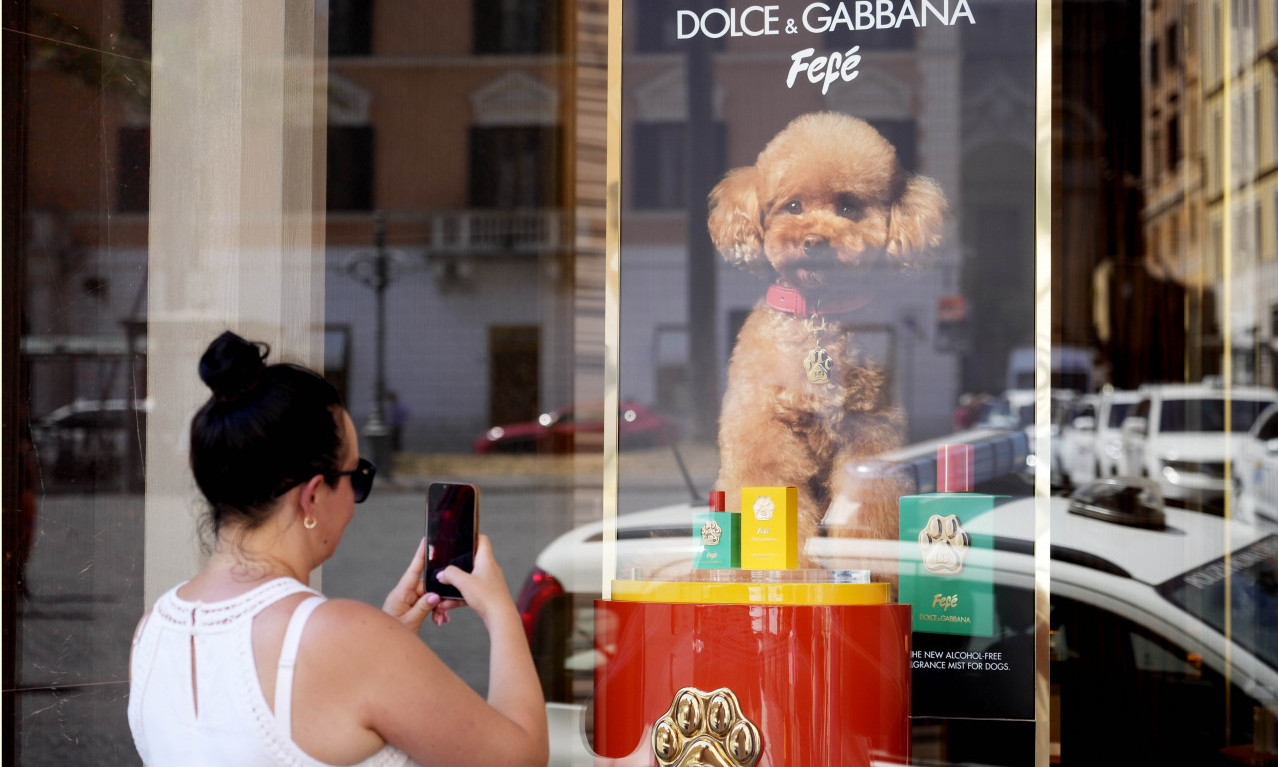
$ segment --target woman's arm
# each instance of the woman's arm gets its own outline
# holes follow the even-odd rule
[[[548,760],[548,737],[544,697],[520,616],[511,597],[502,571],[492,553],[490,540],[481,534],[473,573],[467,573],[455,567],[446,568],[439,576],[440,582],[456,586],[470,607],[478,613],[487,628],[490,639],[490,661],[488,702],[495,708],[504,712],[526,732],[540,738],[544,751],[540,764]],[[446,611],[439,609],[438,614],[446,616]]]
[[[519,618],[487,539],[482,536],[473,574],[446,572],[441,578],[456,585],[489,629],[491,650],[488,702],[477,694],[395,617],[359,602],[332,599],[317,610],[304,634],[294,685],[294,739],[311,755],[324,761],[357,760],[369,754],[368,735],[398,747],[420,763],[440,766],[481,764],[544,765],[548,758],[548,736],[543,696]],[[343,720],[357,730],[343,732]]]

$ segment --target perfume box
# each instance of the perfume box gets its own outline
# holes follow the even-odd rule
[[[693,513],[693,536],[700,540],[701,547],[694,556],[694,566],[698,569],[740,568],[741,514],[709,510]]]
[[[899,533],[903,554],[899,563],[899,602],[912,604],[913,627],[916,632],[973,636],[992,636],[994,623],[993,581],[990,556],[991,544],[989,536],[972,536],[966,528],[971,520],[991,511],[1000,497],[972,492],[971,445],[945,445],[938,451],[937,492],[900,497],[899,502]]]
[[[796,487],[767,486],[742,488],[741,501],[741,548],[740,563],[742,568],[766,570],[795,569],[798,565],[798,549],[797,510],[798,492]]]

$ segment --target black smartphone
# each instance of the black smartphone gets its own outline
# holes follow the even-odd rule
[[[478,533],[479,494],[477,486],[469,484],[435,482],[428,487],[426,526],[427,557],[425,573],[425,586],[427,591],[437,593],[443,598],[462,599],[460,592],[452,585],[443,584],[438,581],[438,572],[452,564],[467,572],[472,572]]]

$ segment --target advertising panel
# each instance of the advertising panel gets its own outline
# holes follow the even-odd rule
[[[744,488],[797,488],[797,569],[867,570],[905,600],[928,600],[929,625],[915,621],[912,650],[915,717],[986,717],[1033,720],[1033,590],[1001,590],[996,529],[970,524],[998,503],[1032,494],[1023,453],[977,481],[977,502],[950,502],[940,516],[923,496],[938,488],[920,483],[916,456],[935,455],[935,444],[965,443],[980,451],[985,441],[1014,434],[1032,448],[1033,420],[987,419],[1018,394],[1004,389],[1011,350],[1034,344],[1034,4],[983,0],[866,0],[759,4],[661,0],[626,3],[622,30],[620,250],[620,398],[648,403],[680,423],[685,453],[704,445],[714,489],[726,493],[726,510],[741,509]],[[934,516],[939,520],[933,542],[973,550],[975,589],[957,608],[935,589],[937,575],[922,571],[920,544]],[[981,613],[963,627],[943,616],[974,606]],[[627,467],[623,460],[621,509],[627,511]],[[946,538],[947,531],[980,528],[979,535]],[[989,696],[989,683],[1008,688],[1008,695]]]

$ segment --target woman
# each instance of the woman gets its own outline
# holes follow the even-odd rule
[[[359,602],[324,598],[305,586],[310,572],[333,554],[357,504],[367,498],[376,469],[359,455],[355,429],[334,388],[314,372],[288,364],[265,365],[266,349],[227,332],[211,343],[200,362],[200,376],[214,393],[192,420],[190,459],[196,482],[209,504],[209,518],[216,540],[210,560],[195,577],[163,595],[139,624],[132,653],[129,721],[139,753],[150,767],[169,765],[544,765],[548,757],[547,723],[540,687],[520,621],[486,536],[480,539],[472,574],[449,567],[439,580],[456,586],[490,633],[490,693],[485,702],[438,659],[416,634],[428,615],[440,626],[459,603],[423,590],[424,544],[380,610]]]

